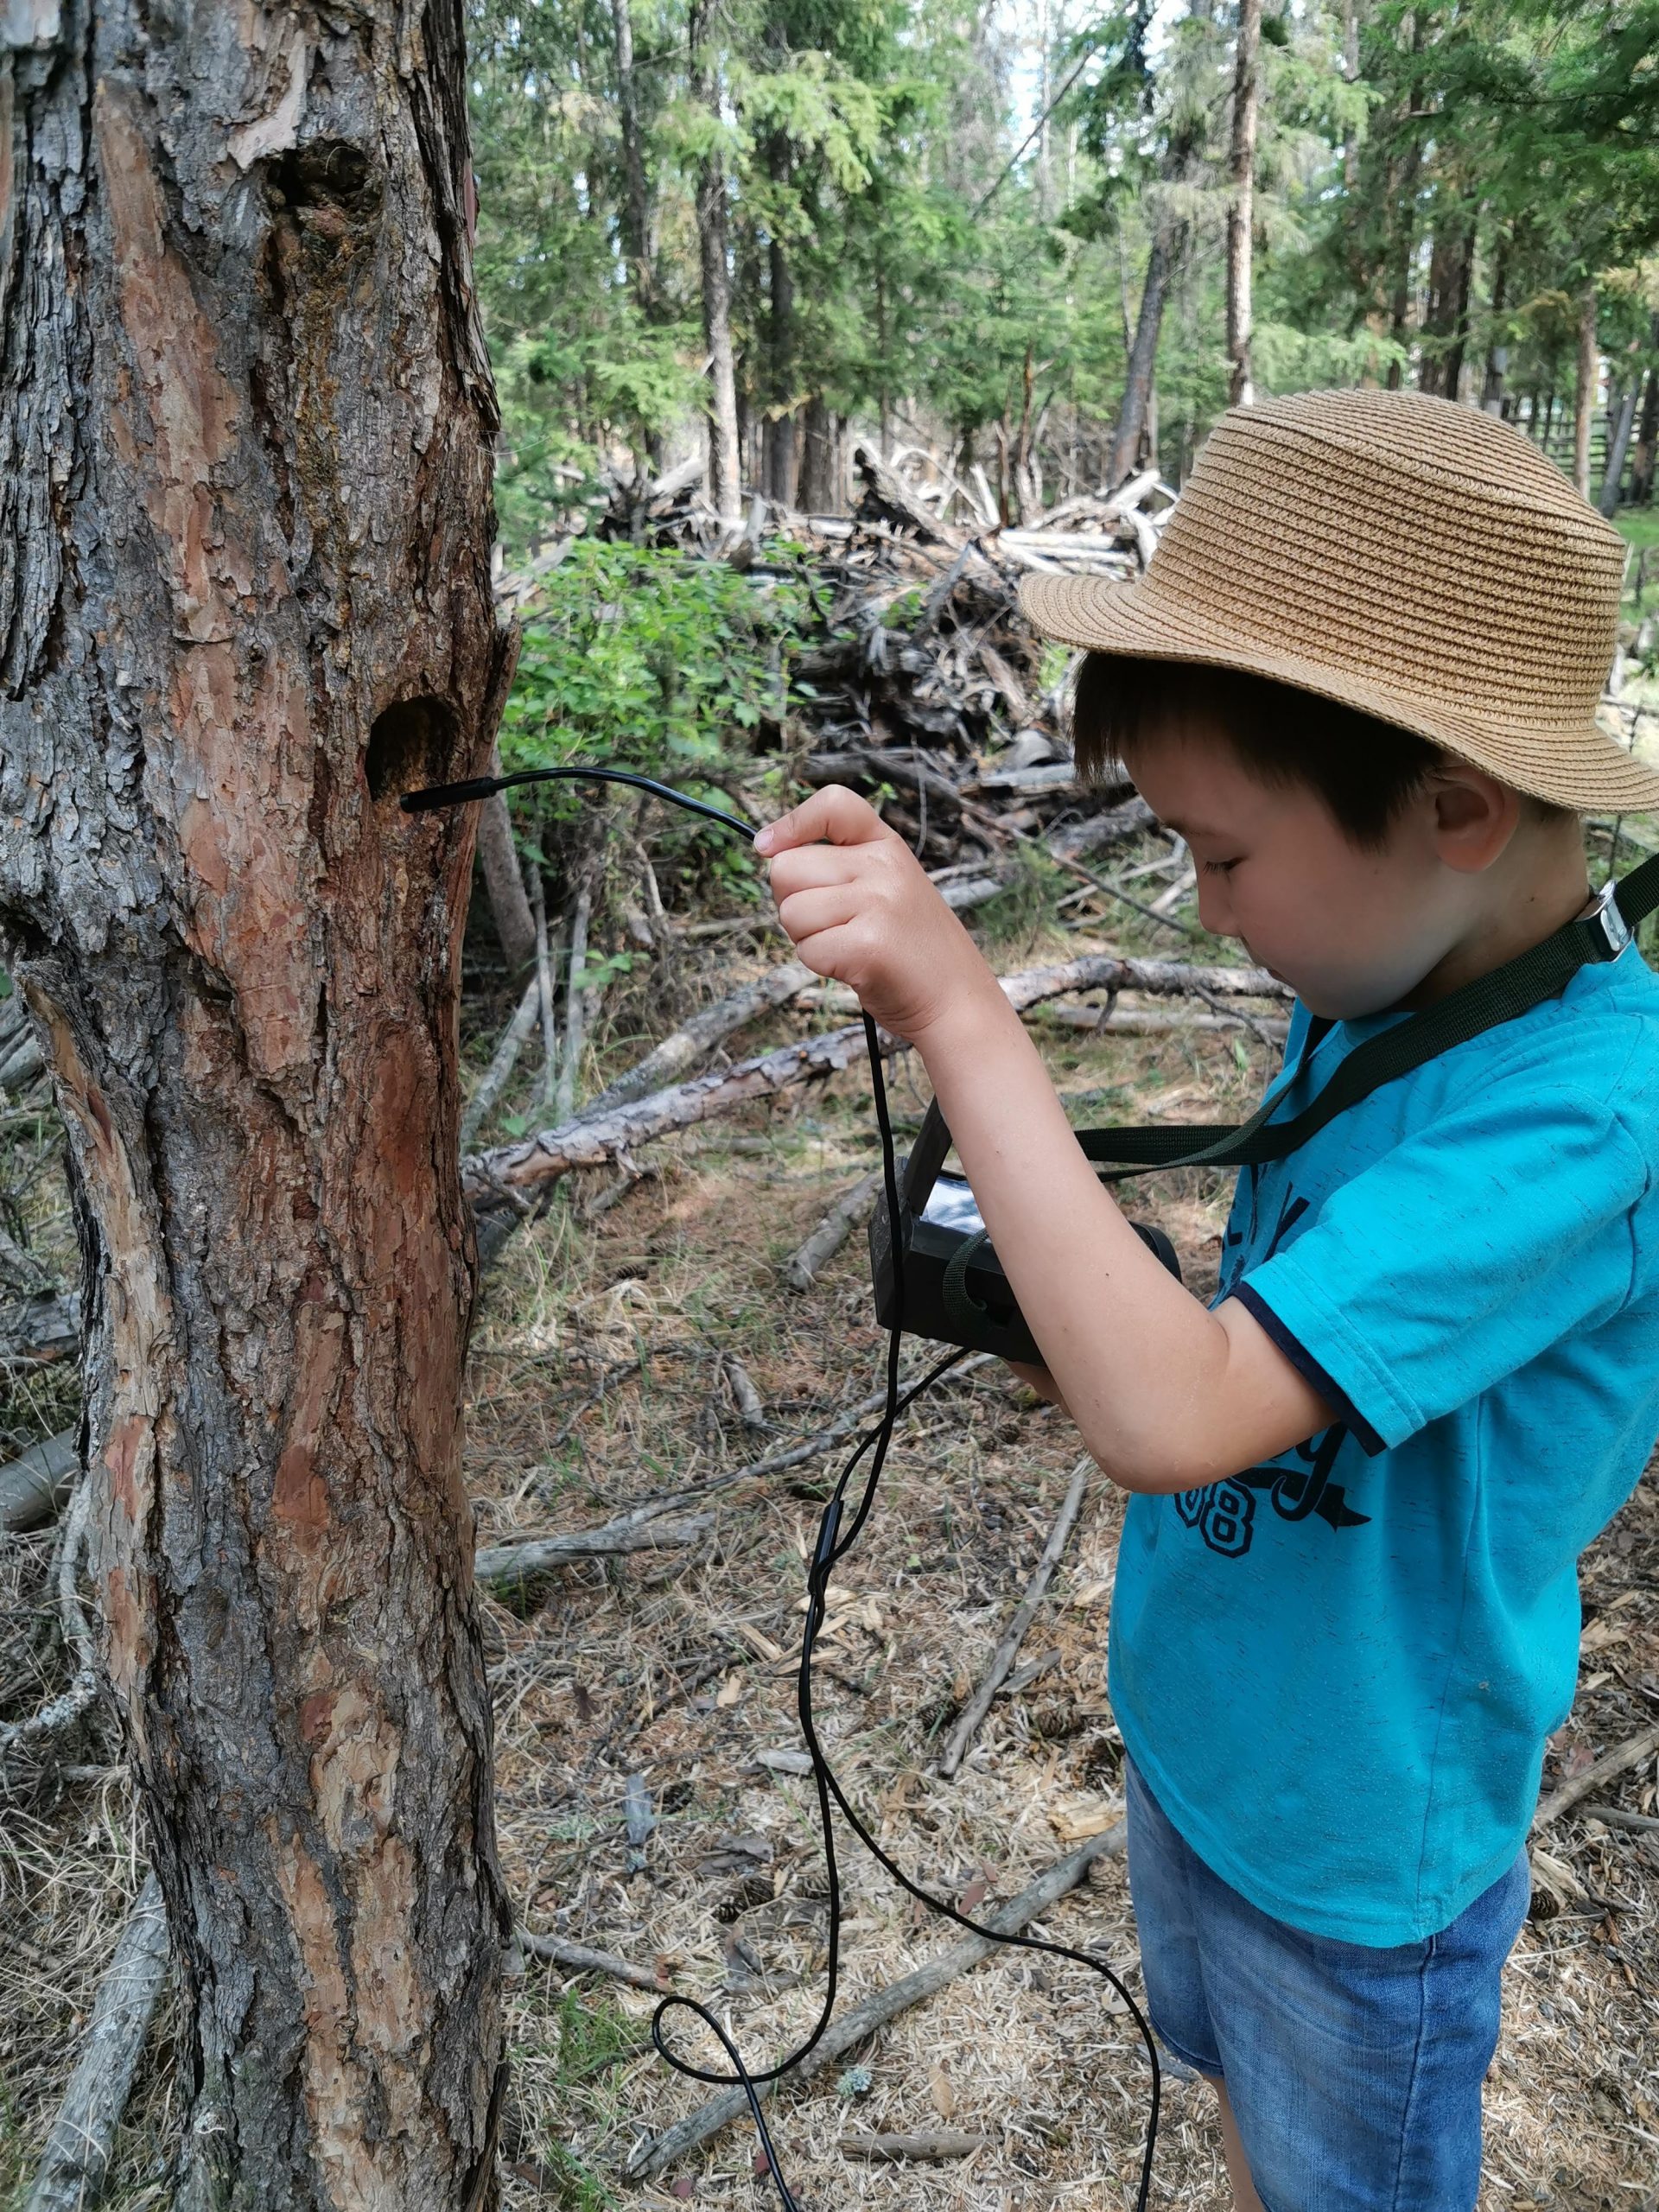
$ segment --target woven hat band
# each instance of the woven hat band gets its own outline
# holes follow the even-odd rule
[[[1302,394],[1228,411],[1211,431],[1140,584],[1046,575],[1027,577],[1021,599],[1039,630],[1097,650],[1205,661],[1249,670],[1332,697],[1433,740],[1523,790],[1578,809],[1659,807],[1659,779],[1596,727],[1594,716],[1612,654],[1625,554],[1623,541],[1522,435],[1489,415],[1421,395],[1351,391]]]

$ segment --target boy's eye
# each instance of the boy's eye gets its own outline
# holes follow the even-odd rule
[[[1224,861],[1205,861],[1200,864],[1204,873],[1213,874],[1227,874],[1239,863],[1236,858]]]

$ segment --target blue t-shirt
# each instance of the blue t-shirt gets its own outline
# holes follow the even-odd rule
[[[1286,1161],[1243,1171],[1228,1230],[1219,1295],[1241,1299],[1341,1419],[1279,1459],[1192,1492],[1130,1499],[1117,1567],[1110,1635],[1110,1692],[1127,1745],[1175,1827],[1216,1872],[1270,1916],[1307,1930],[1377,1947],[1420,1939],[1443,1928],[1513,1863],[1535,1807],[1545,1738],[1570,1709],[1581,1624],[1575,1561],[1635,1487],[1659,1427],[1659,984],[1632,946],[1615,962],[1581,968],[1560,998],[1461,1046],[1343,1112]],[[1315,1039],[1299,1007],[1275,1089],[1286,1118],[1309,1103],[1347,1052],[1401,1016],[1337,1024]]]

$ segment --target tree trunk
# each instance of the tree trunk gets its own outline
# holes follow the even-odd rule
[[[620,213],[624,247],[638,305],[648,317],[655,308],[655,285],[652,264],[650,207],[634,67],[631,0],[611,0],[618,97],[617,105],[623,147],[626,189]]]
[[[1163,311],[1170,282],[1185,242],[1187,226],[1184,220],[1165,214],[1154,231],[1143,284],[1134,341],[1129,353],[1124,397],[1115,429],[1108,469],[1107,492],[1116,491],[1135,470],[1147,415]]]
[[[1403,381],[1402,353],[1411,327],[1413,264],[1417,243],[1417,197],[1422,163],[1422,144],[1409,118],[1404,126],[1413,131],[1397,166],[1391,163],[1393,237],[1389,335],[1397,351],[1389,365],[1386,380],[1389,390],[1399,390]],[[1411,51],[1414,57],[1421,49],[1424,10],[1416,8],[1412,16]],[[1407,103],[1413,117],[1422,107],[1423,90],[1421,82],[1412,82]]]
[[[798,497],[802,510],[810,513],[831,513],[838,506],[839,493],[836,467],[836,441],[830,411],[823,396],[816,393],[808,397],[804,412],[801,466]]]
[[[1609,433],[1599,501],[1600,512],[1611,521],[1618,508],[1619,489],[1636,411],[1639,380],[1634,373],[1618,410],[1616,422],[1610,412]]]
[[[699,163],[696,197],[703,330],[709,381],[707,405],[709,462],[709,487],[716,512],[730,528],[741,526],[742,512],[739,428],[730,315],[727,183],[722,156],[716,148]],[[709,49],[709,30],[715,0],[696,0],[689,24],[692,97],[719,123],[718,73]]]
[[[1578,356],[1573,433],[1573,483],[1583,498],[1589,499],[1591,435],[1599,370],[1599,362],[1596,283],[1592,278],[1587,282],[1581,296],[1578,336]]]
[[[1234,80],[1230,156],[1231,194],[1227,217],[1226,340],[1230,369],[1230,404],[1249,405],[1254,401],[1250,354],[1254,162],[1256,144],[1258,58],[1262,10],[1261,0],[1239,0]]]
[[[1455,401],[1459,396],[1466,340],[1467,311],[1477,237],[1477,219],[1455,209],[1446,209],[1436,226],[1432,252],[1419,378],[1421,391]]]
[[[1649,502],[1652,497],[1656,450],[1659,443],[1659,361],[1655,361],[1648,369],[1632,472],[1632,502],[1642,505]],[[1659,315],[1655,315],[1650,331],[1649,346],[1659,354]]]
[[[473,1520],[461,1480],[459,1410],[473,1268],[456,1162],[458,950],[474,848],[467,815],[402,816],[400,789],[485,769],[511,656],[491,604],[493,388],[472,287],[462,36],[459,0],[326,11],[145,8],[136,0],[13,1],[0,54],[0,925],[46,1049],[67,1130],[82,1259],[86,1410],[104,1655],[125,1730],[188,1995],[179,2212],[469,2212],[492,2202],[505,1903],[492,1839],[490,1718],[472,1581]]]
[[[518,969],[533,955],[536,943],[535,925],[518,859],[506,795],[499,792],[480,805],[477,829],[477,849],[488,904],[503,953],[511,969]],[[493,752],[489,772],[500,773],[499,757]]]
[[[787,248],[773,230],[768,246],[769,362],[770,405],[766,415],[762,481],[768,497],[786,507],[793,504],[796,471],[794,397],[795,315],[793,273]],[[769,169],[773,182],[786,187],[791,173],[788,139],[779,133],[769,147]]]
[[[1450,309],[1450,337],[1443,385],[1444,396],[1455,403],[1461,397],[1461,385],[1469,332],[1469,313],[1478,232],[1478,210],[1471,212],[1465,225],[1457,264]]]
[[[1506,302],[1508,270],[1510,249],[1510,233],[1507,228],[1500,231],[1495,247],[1491,308],[1492,321],[1481,397],[1482,410],[1500,416],[1504,411],[1506,378],[1510,353],[1503,319]]]

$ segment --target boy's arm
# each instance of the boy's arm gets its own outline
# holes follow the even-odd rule
[[[784,925],[810,968],[851,984],[874,1016],[919,1049],[995,1249],[1058,1391],[1091,1453],[1114,1481],[1134,1491],[1171,1491],[1204,1484],[1274,1457],[1329,1424],[1335,1415],[1248,1311],[1231,1300],[1212,1313],[1177,1282],[1134,1232],[1084,1156],[1033,1044],[973,944],[908,851],[861,799],[830,786],[761,835]]]

